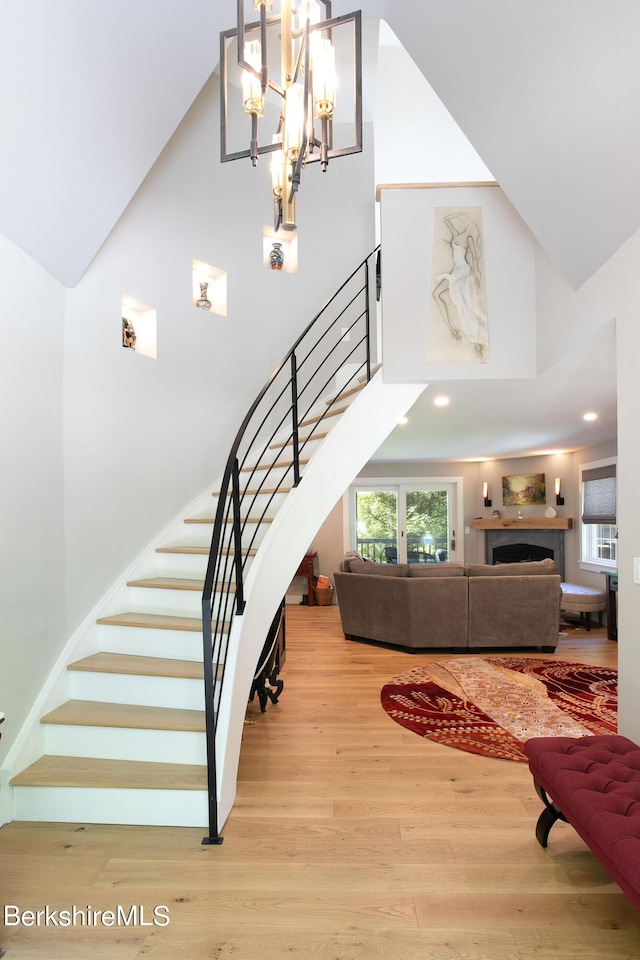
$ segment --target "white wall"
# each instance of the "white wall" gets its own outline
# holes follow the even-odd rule
[[[375,105],[375,168],[377,184],[467,181],[488,181],[494,178],[412,59],[385,21],[380,24],[380,36]]]
[[[67,513],[67,586],[72,624],[76,625],[130,561],[188,502],[220,476],[231,441],[251,401],[296,338],[331,294],[374,246],[373,166],[369,127],[365,130],[366,152],[331,162],[324,176],[316,163],[304,171],[298,199],[298,274],[265,270],[262,261],[262,228],[272,222],[272,207],[268,162],[253,170],[248,160],[219,164],[217,78],[210,80],[81,282],[69,293],[65,350],[65,493]],[[124,291],[158,310],[157,361],[134,354],[120,346],[120,297]],[[226,318],[196,309],[191,303],[191,270],[194,257],[228,272],[228,306]]]
[[[0,710],[7,715],[1,729],[0,760],[4,756],[55,660],[65,627],[62,411],[62,353],[65,289],[9,241],[0,235],[0,327],[3,347],[0,351],[0,422],[2,530],[0,538],[0,608],[2,612],[2,634],[0,640]]]

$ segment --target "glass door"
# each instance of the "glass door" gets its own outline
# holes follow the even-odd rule
[[[353,488],[352,508],[355,530],[355,542],[353,547],[362,557],[379,562],[394,563],[398,562],[398,492],[396,488],[366,487]]]
[[[412,563],[439,562],[448,561],[456,548],[452,522],[453,512],[451,506],[452,492],[449,484],[434,487],[430,485],[422,485],[418,487],[400,486],[400,495],[404,505],[404,523],[400,530],[401,538],[405,530],[407,562]]]
[[[441,562],[458,559],[456,540],[457,481],[409,481],[390,485],[357,483],[351,487],[350,506],[350,548],[368,559],[388,563],[416,563]]]

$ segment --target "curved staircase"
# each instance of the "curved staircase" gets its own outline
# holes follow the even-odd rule
[[[66,665],[64,681],[56,687],[57,703],[42,714],[38,730],[23,738],[25,746],[13,756],[13,818],[28,820],[206,826],[213,843],[233,804],[243,722],[254,671],[277,606],[318,528],[354,477],[422,391],[425,385],[384,385],[380,371],[372,375],[369,347],[369,258],[361,267],[365,279],[353,299],[347,285],[359,274],[357,270],[336,295],[341,300],[337,318],[324,320],[329,302],[299,340],[297,347],[321,318],[322,361],[314,366],[300,394],[279,394],[275,373],[262,393],[273,404],[250,437],[240,461],[234,454],[236,486],[230,497],[225,486],[203,495],[188,515],[177,520],[166,537],[138,562],[110,603],[115,605],[98,617],[77,648],[83,652]],[[331,365],[331,382],[340,388],[328,391],[323,364],[337,352],[341,363]],[[364,321],[358,298],[366,302],[366,337],[357,340],[354,333]],[[312,400],[300,405],[302,415],[297,423],[298,396],[308,389]],[[210,612],[211,625],[205,613],[203,666],[203,609]],[[294,383],[310,353],[293,373]],[[335,329],[334,344],[325,331]],[[293,428],[286,410],[293,411]]]

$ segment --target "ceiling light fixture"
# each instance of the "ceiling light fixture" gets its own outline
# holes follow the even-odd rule
[[[584,414],[583,419],[586,421],[593,421],[597,419],[597,414],[592,412],[587,412],[589,413]]]
[[[401,425],[405,425],[408,423],[408,419],[405,415],[398,420],[398,424]]]
[[[450,401],[448,397],[444,396],[436,396],[433,401],[434,405],[442,407],[448,405]]]
[[[259,155],[271,153],[271,176],[275,229],[296,230],[295,203],[303,166],[318,161],[325,172],[330,159],[362,151],[362,86],[361,11],[332,18],[330,0],[280,0],[280,16],[269,16],[274,0],[251,0],[251,9],[259,13],[259,21],[245,23],[245,0],[237,0],[237,26],[220,34],[221,92],[221,162],[248,157],[256,167]],[[334,124],[337,84],[336,49],[347,65],[341,65],[341,101],[353,102],[353,142],[338,146],[334,144]],[[250,120],[249,148],[233,149],[232,142],[244,137],[241,125],[242,115]],[[259,127],[270,124],[268,141],[261,140]],[[341,112],[340,121],[341,133],[349,127]],[[351,88],[344,78],[348,70],[354,76]],[[272,75],[279,61],[279,79]]]

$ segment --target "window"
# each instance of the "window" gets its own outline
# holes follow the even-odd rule
[[[616,462],[601,461],[581,466],[582,516],[582,563],[586,565],[594,564],[600,567],[615,567],[617,562],[616,493]]]

